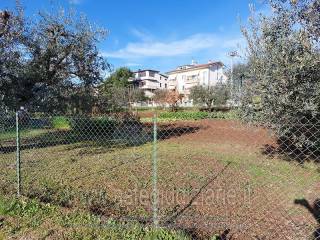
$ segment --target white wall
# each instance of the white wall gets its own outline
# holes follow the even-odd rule
[[[166,86],[168,86],[168,78],[160,74],[158,74],[159,76],[158,80],[159,84],[159,88],[164,89],[166,89]]]
[[[202,69],[191,69],[187,71],[177,73],[173,73],[169,74],[169,78],[167,79],[176,79],[175,84],[176,90],[181,93],[188,94],[186,90],[187,90],[197,85],[208,86],[212,86],[216,85],[219,81],[226,82],[227,78],[223,72],[223,68],[221,66],[217,65],[212,65],[212,66]]]

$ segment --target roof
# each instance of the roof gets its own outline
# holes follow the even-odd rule
[[[132,73],[136,73],[148,71],[152,71],[158,73],[159,73],[159,71],[150,69],[140,69]]]
[[[177,68],[166,73],[167,74],[174,73],[187,72],[191,70],[201,69],[210,67],[211,66],[217,65],[224,66],[224,64],[222,62],[218,61],[217,62],[213,62],[205,64],[201,64],[189,65],[180,66]],[[183,68],[184,67],[186,68]]]
[[[160,75],[164,76],[164,77],[168,78],[169,77],[165,74],[160,73]]]

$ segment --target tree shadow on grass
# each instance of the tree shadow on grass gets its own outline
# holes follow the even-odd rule
[[[304,206],[312,215],[318,223],[318,225],[320,225],[320,199],[316,199],[313,204],[311,204],[305,199],[295,199],[294,203],[298,205]],[[319,226],[318,227],[313,233],[313,239],[320,239],[320,230]]]
[[[158,139],[163,140],[176,137],[180,137],[184,135],[191,134],[198,132],[199,130],[205,128],[202,126],[191,126],[185,125],[187,126],[177,126],[174,124],[170,125],[161,126],[158,132]]]
[[[300,164],[304,164],[305,162],[309,162],[311,161],[316,162],[320,162],[320,152],[317,150],[313,150],[306,148],[298,148],[294,145],[285,144],[279,140],[278,139],[278,144],[274,145],[268,144],[264,145],[261,149],[262,154],[267,156],[267,157],[271,158],[282,157],[280,158],[286,161],[294,161]]]
[[[103,147],[105,151],[109,151],[111,149],[139,146],[153,141],[154,130],[152,125],[145,124],[139,123],[125,124],[127,125],[121,124],[106,129],[100,128],[87,128],[82,130],[60,130],[50,129],[46,132],[33,137],[25,136],[21,136],[20,145],[20,150],[37,149],[61,145],[66,145],[77,144],[72,148],[77,148],[88,147],[92,148],[99,147]],[[163,140],[175,137],[179,137],[186,134],[194,133],[200,130],[201,127],[197,126],[177,126],[174,124],[168,124],[164,127],[160,127],[157,131],[157,140]],[[8,153],[15,152],[17,148],[15,140],[12,140],[5,143],[0,144],[0,153]]]

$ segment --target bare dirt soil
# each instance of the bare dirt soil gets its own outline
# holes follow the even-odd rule
[[[198,238],[207,238],[214,233],[223,234],[233,239],[304,239],[312,235],[318,225],[313,213],[310,209],[317,196],[319,187],[317,169],[311,162],[308,166],[302,166],[295,162],[284,161],[281,156],[275,157],[266,155],[264,151],[265,146],[276,146],[275,138],[271,132],[262,128],[246,125],[237,121],[217,120],[201,120],[203,121],[174,123],[175,127],[180,126],[187,134],[181,134],[164,141],[178,146],[175,151],[181,147],[180,158],[171,158],[175,163],[175,173],[168,171],[160,172],[160,178],[175,181],[175,186],[182,188],[175,197],[178,201],[171,205],[164,201],[163,208],[174,214],[166,222],[186,229]],[[170,183],[164,183],[161,189],[167,196]],[[168,147],[162,149],[160,145],[159,152],[168,158]],[[173,173],[176,178],[169,178]]]

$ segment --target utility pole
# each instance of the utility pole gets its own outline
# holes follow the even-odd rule
[[[233,71],[234,57],[237,57],[238,55],[237,51],[232,51],[228,53],[228,56],[231,57],[231,86],[232,84],[231,91],[231,97],[233,100],[234,102],[235,98],[235,86],[233,78]]]

